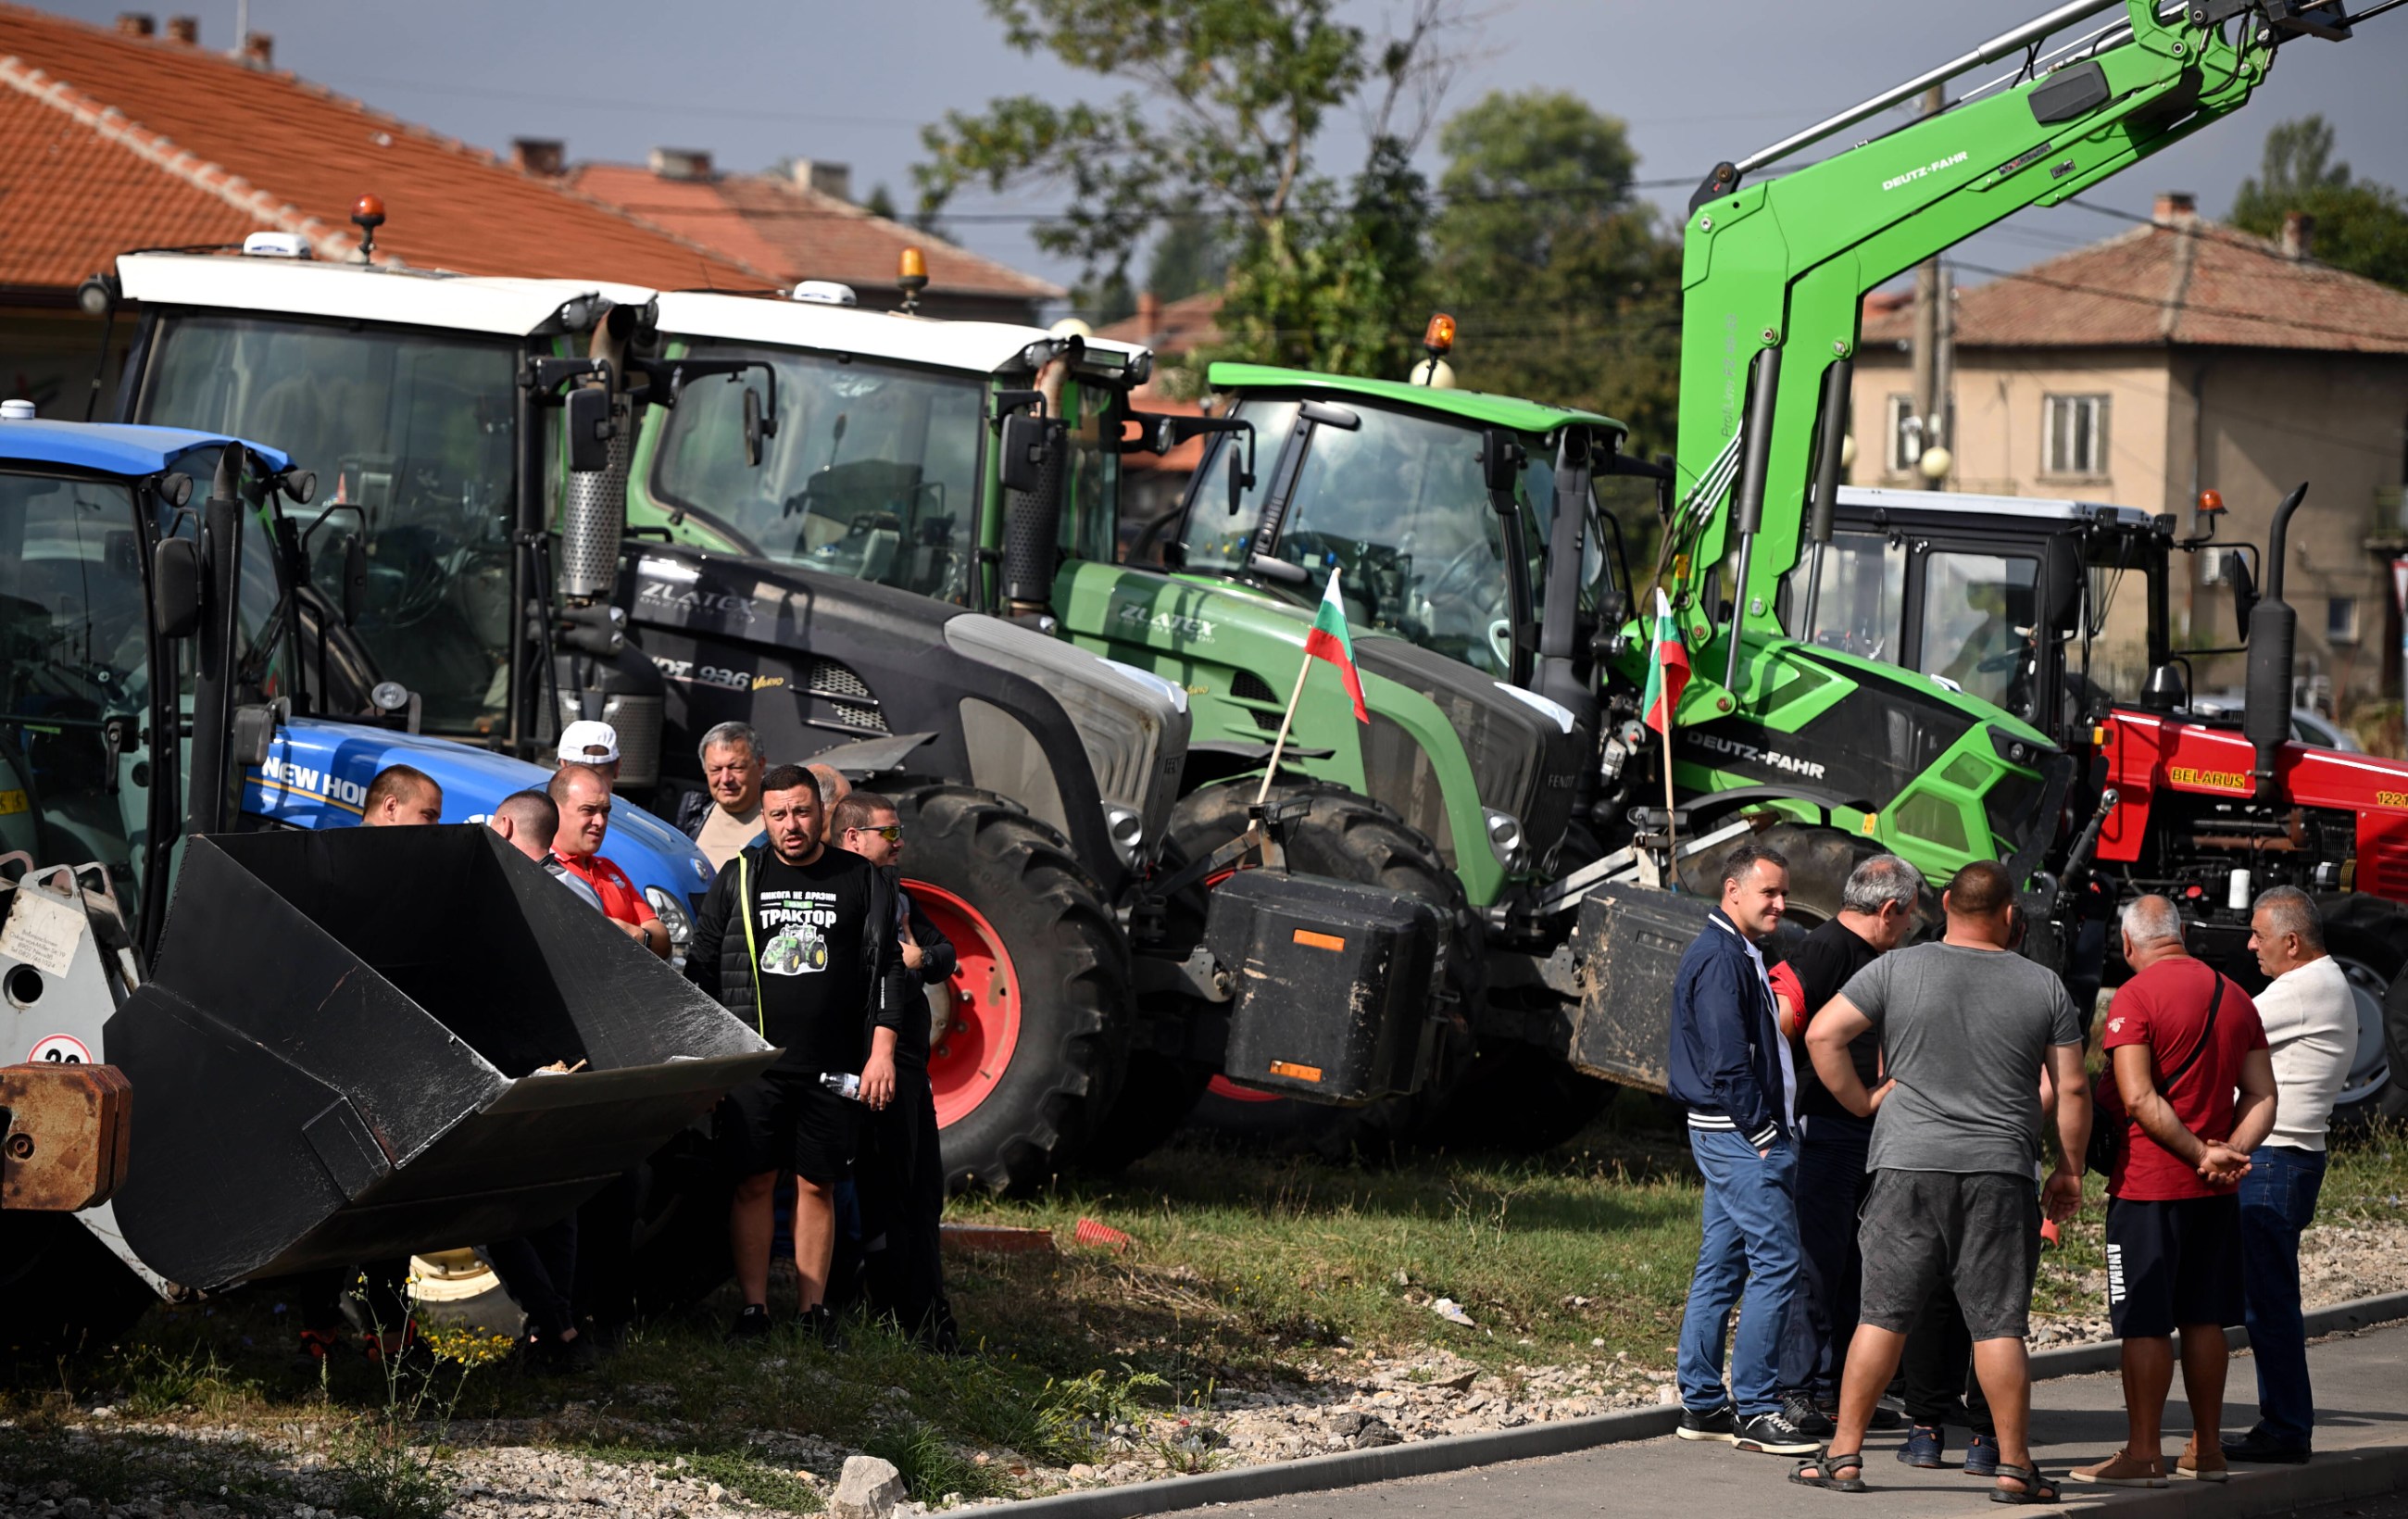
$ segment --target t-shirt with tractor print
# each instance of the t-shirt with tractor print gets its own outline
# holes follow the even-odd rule
[[[789,866],[769,850],[762,854],[753,938],[764,1037],[785,1049],[778,1068],[814,1077],[824,1073],[860,1071],[868,1052],[868,981],[864,972],[864,927],[875,879],[870,866],[857,855],[824,848],[818,858],[807,866]]]

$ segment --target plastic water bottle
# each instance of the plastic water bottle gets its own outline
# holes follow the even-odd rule
[[[819,1079],[823,1086],[840,1097],[850,1100],[861,1101],[861,1078],[857,1073],[837,1072],[824,1072]]]

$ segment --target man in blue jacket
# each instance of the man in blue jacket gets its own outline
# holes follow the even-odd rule
[[[1801,1276],[1801,1257],[1795,1196],[1796,1073],[1788,1041],[1782,1036],[1759,942],[1770,937],[1785,910],[1789,877],[1785,858],[1771,849],[1748,841],[1726,860],[1720,905],[1684,954],[1674,980],[1668,1091],[1685,1105],[1692,1152],[1704,1180],[1703,1236],[1680,1339],[1677,1368],[1684,1412],[1677,1433],[1685,1440],[1730,1442],[1744,1451],[1784,1455],[1812,1454],[1819,1444],[1784,1415],[1778,1375],[1780,1350]],[[1731,1313],[1744,1287],[1746,1296],[1725,1391],[1724,1349]]]

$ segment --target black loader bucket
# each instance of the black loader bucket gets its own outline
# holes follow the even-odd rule
[[[144,1262],[172,1282],[197,1288],[514,1236],[560,1217],[609,1178],[629,1169],[774,1057],[762,1039],[485,827],[452,825],[210,836],[189,844],[150,980],[107,1024],[107,1050],[138,1094],[129,1180],[114,1204],[124,1236]]]

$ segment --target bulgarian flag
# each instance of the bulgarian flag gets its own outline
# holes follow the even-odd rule
[[[1690,676],[1690,664],[1671,605],[1660,587],[1656,592],[1657,605],[1653,650],[1643,701],[1644,724],[1670,738],[1672,714]]]
[[[1353,654],[1340,587],[1340,571],[1333,566],[1312,625],[1305,643],[1306,656],[1326,659],[1337,666],[1352,701],[1357,722],[1368,723],[1369,715],[1359,674]]]

